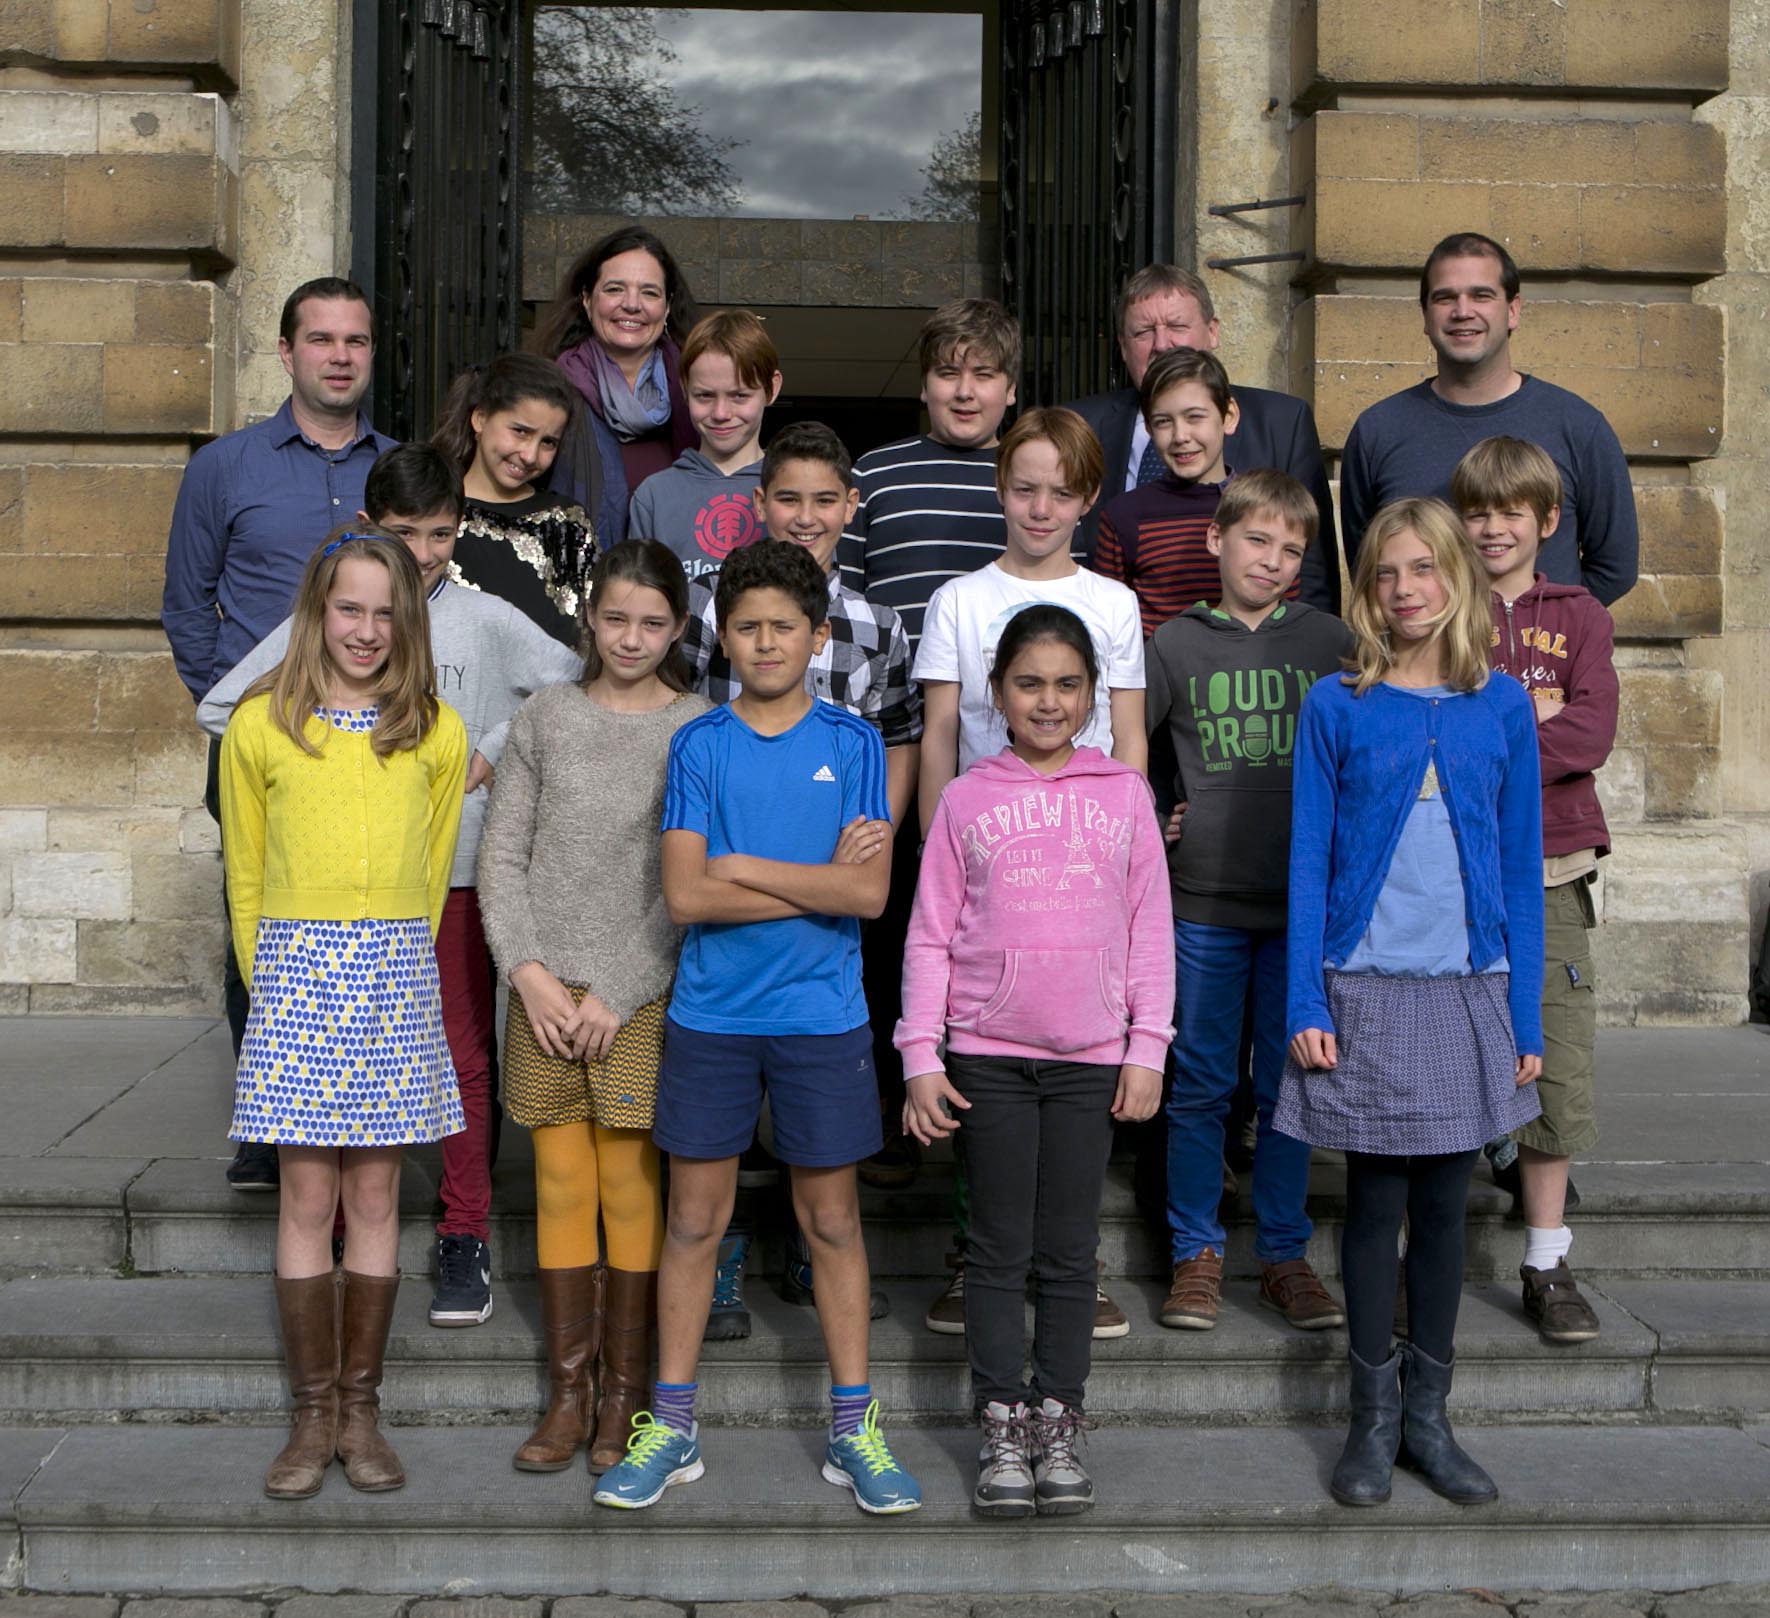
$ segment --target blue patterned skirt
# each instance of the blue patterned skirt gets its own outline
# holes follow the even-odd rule
[[[459,1091],[445,1036],[434,947],[425,917],[394,920],[316,921],[264,918],[259,924],[252,975],[250,1010],[238,1067],[230,1139],[281,1145],[367,1147],[429,1143],[465,1128]]]
[[[1288,1056],[1272,1121],[1276,1130],[1316,1146],[1381,1155],[1437,1154],[1473,1150],[1539,1116],[1537,1086],[1515,1084],[1516,1055],[1507,997],[1510,974],[1498,972],[1421,979],[1329,971],[1324,974],[1327,998],[1336,1034],[1338,1066],[1328,1070],[1305,1070]]]

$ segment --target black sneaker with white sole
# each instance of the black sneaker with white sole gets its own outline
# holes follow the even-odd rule
[[[278,1191],[280,1183],[280,1163],[277,1148],[273,1145],[255,1142],[241,1142],[225,1173],[229,1186],[236,1191]]]
[[[437,1280],[429,1310],[429,1323],[441,1327],[471,1326],[487,1322],[493,1311],[490,1253],[486,1242],[473,1235],[445,1235],[438,1238],[436,1257]]]

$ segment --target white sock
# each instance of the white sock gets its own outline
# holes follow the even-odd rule
[[[1565,1257],[1570,1250],[1573,1238],[1571,1230],[1564,1225],[1553,1229],[1526,1227],[1526,1247],[1523,1263],[1525,1267],[1538,1270],[1553,1270]]]

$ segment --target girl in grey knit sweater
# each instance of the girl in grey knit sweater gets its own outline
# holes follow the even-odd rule
[[[663,1229],[658,1156],[650,1138],[664,1021],[681,936],[663,904],[658,849],[665,767],[673,733],[711,706],[690,691],[678,647],[687,616],[686,582],[678,559],[655,540],[629,540],[599,559],[584,608],[585,666],[582,684],[554,686],[530,698],[513,718],[481,838],[479,900],[494,957],[513,988],[505,1046],[504,1091],[509,1115],[534,1133],[538,1257],[550,1384],[548,1411],[514,1457],[521,1470],[562,1470],[590,1438],[592,1471],[612,1466],[624,1452],[632,1417],[645,1403]]]

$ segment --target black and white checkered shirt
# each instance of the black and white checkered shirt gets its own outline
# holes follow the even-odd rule
[[[908,639],[897,613],[888,606],[871,602],[830,575],[829,634],[822,650],[813,657],[805,678],[808,692],[871,722],[880,733],[886,749],[918,742],[922,732],[920,693],[910,678],[911,656]],[[691,583],[688,623],[682,644],[694,688],[719,705],[731,701],[742,689],[719,643],[714,601],[715,576]]]

